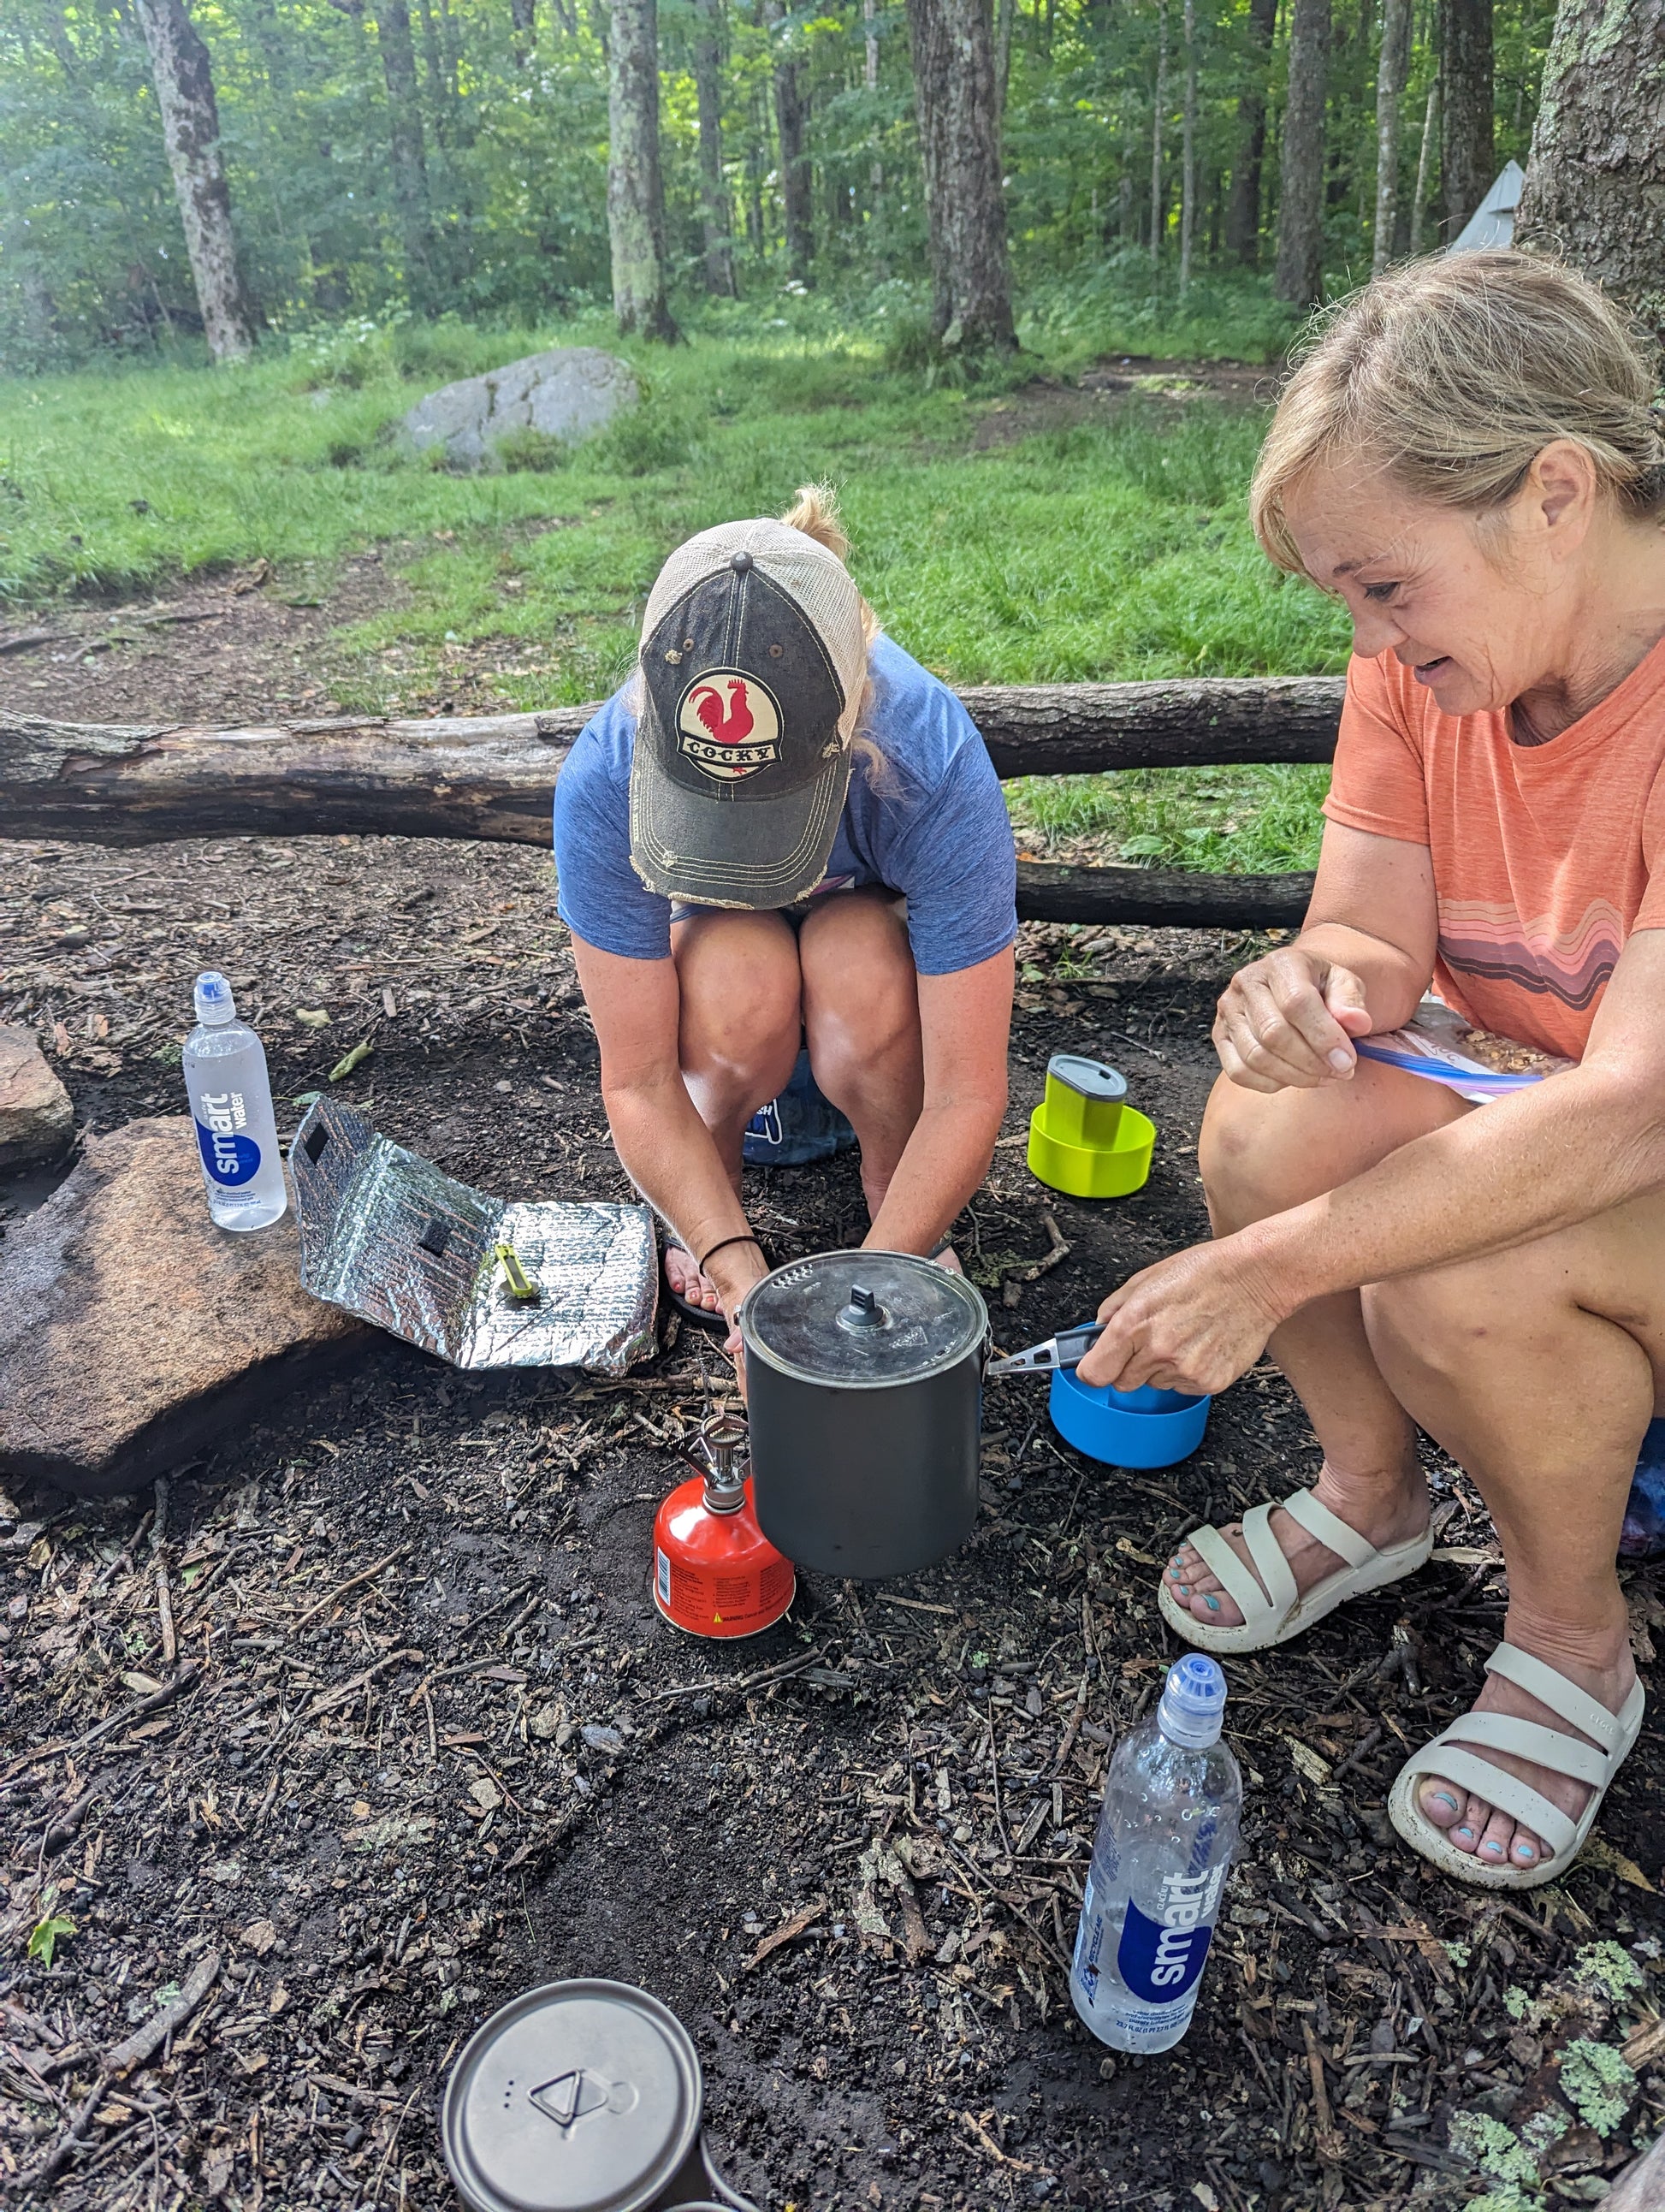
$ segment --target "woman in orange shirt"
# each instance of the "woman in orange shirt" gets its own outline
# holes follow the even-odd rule
[[[1316,891],[1300,936],[1240,971],[1221,999],[1214,1036],[1222,1064],[1199,1151],[1216,1237],[1137,1275],[1100,1309],[1109,1326],[1080,1370],[1085,1382],[1220,1390],[1268,1350],[1302,1398],[1325,1456],[1316,1485],[1228,1528],[1199,1530],[1169,1563],[1159,1594],[1164,1615],[1192,1643],[1229,1652],[1282,1643],[1348,1597],[1415,1571],[1431,1547],[1417,1425],[1471,1474],[1495,1520],[1509,1574],[1507,1626],[1472,1711],[1407,1764],[1389,1806],[1401,1835],[1448,1872],[1487,1887],[1527,1887],[1563,1874],[1641,1725],[1643,1705],[1613,1562],[1639,1444],[1665,1397],[1665,455],[1652,410],[1652,367],[1613,307],[1580,276],[1517,254],[1478,252],[1410,265],[1370,285],[1332,317],[1285,389],[1255,474],[1254,520],[1271,557],[1345,602],[1355,639]],[[1358,1042],[1406,1024],[1430,987],[1465,1021],[1573,1064],[1480,1107],[1415,1073],[1360,1054]]]

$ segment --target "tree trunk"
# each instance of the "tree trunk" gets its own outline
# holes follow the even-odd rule
[[[1233,167],[1225,234],[1226,252],[1243,264],[1253,268],[1258,261],[1262,173],[1267,127],[1267,79],[1279,0],[1250,0],[1247,25],[1250,46],[1247,83],[1237,101],[1238,154]]]
[[[1492,0],[1439,0],[1442,96],[1441,150],[1444,241],[1449,244],[1468,222],[1494,181]]]
[[[1153,264],[1158,260],[1165,221],[1166,208],[1163,170],[1164,131],[1167,98],[1167,18],[1166,0],[1158,0],[1158,40],[1152,116],[1152,195],[1150,253]]]
[[[809,104],[796,60],[791,57],[783,0],[766,0],[764,15],[770,30],[774,57],[773,82],[779,155],[779,169],[787,266],[790,276],[806,286],[811,281],[813,251],[813,182],[807,148]]]
[[[252,350],[253,316],[238,265],[210,56],[180,0],[133,0],[149,54],[161,119],[209,350],[216,362],[240,359]]]
[[[608,25],[609,120],[610,124],[607,200],[614,307],[620,331],[671,343],[679,336],[666,302],[664,201],[659,153],[656,0],[612,0]]]
[[[907,0],[933,283],[933,329],[939,342],[946,350],[1015,349],[1016,339],[1011,300],[990,0]]]
[[[708,291],[714,297],[737,296],[732,246],[731,208],[723,171],[721,103],[721,0],[697,0],[693,57],[697,102],[705,269]]]
[[[1377,77],[1376,118],[1376,169],[1372,266],[1372,276],[1381,275],[1392,259],[1397,214],[1400,153],[1400,101],[1408,66],[1411,26],[1410,0],[1383,0],[1382,38]]]
[[[1407,252],[1413,258],[1420,253],[1422,228],[1425,215],[1433,148],[1437,126],[1439,100],[1439,83],[1437,76],[1427,94],[1410,220]]]
[[[536,39],[536,0],[510,0],[513,46],[517,64],[524,69],[532,58]]]
[[[1619,9],[1592,0],[1561,0],[1547,64],[1514,239],[1525,247],[1558,252],[1629,301],[1656,328],[1665,322],[1665,8],[1660,0],[1626,0]]]
[[[862,0],[864,28],[864,85],[875,120],[871,140],[872,153],[869,167],[870,216],[878,240],[873,257],[873,276],[881,282],[890,276],[884,246],[884,177],[875,112],[879,82],[879,43],[878,35],[876,0]]]
[[[1183,33],[1185,60],[1182,116],[1181,240],[1178,289],[1182,295],[1188,289],[1190,280],[1195,222],[1196,184],[1195,145],[1198,88],[1195,45],[1194,0],[1183,0]]]
[[[1015,14],[1014,0],[998,0],[995,40],[995,104],[997,122],[1003,125],[1009,87],[1010,64]]]
[[[1320,297],[1322,282],[1322,231],[1326,108],[1331,33],[1331,0],[1293,0],[1290,40],[1288,96],[1283,125],[1278,246],[1274,286],[1278,297],[1295,306],[1310,306]]]
[[[392,180],[405,261],[407,284],[412,305],[425,313],[436,312],[441,301],[415,56],[407,0],[375,0],[377,35],[387,95]]]

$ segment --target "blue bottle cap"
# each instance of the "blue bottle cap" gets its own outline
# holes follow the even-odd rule
[[[1176,1745],[1187,1748],[1206,1748],[1217,1741],[1220,1735],[1227,1692],[1224,1674],[1216,1661],[1202,1653],[1190,1652],[1170,1669],[1158,1709],[1158,1722],[1162,1734]]]
[[[197,1022],[215,1026],[228,1023],[235,1018],[235,1007],[231,987],[224,975],[217,971],[204,971],[197,977],[194,991],[195,1011]]]

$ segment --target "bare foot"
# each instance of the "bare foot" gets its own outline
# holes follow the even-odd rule
[[[1431,1824],[1444,1831],[1453,1845],[1485,1864],[1530,1868],[1554,1856],[1552,1848],[1531,1830],[1462,1787],[1436,1776],[1426,1777],[1417,1793],[1419,1808]],[[1598,1632],[1589,1639],[1589,1664],[1511,1627],[1510,1641],[1542,1658],[1613,1713],[1621,1709],[1637,1678],[1626,1638]],[[1581,1815],[1592,1793],[1589,1785],[1488,1747],[1474,1746],[1476,1756],[1524,1781],[1574,1820]],[[1551,1709],[1500,1674],[1488,1674],[1473,1709],[1475,1712],[1497,1712],[1546,1726],[1581,1743],[1591,1741]]]
[[[722,1303],[720,1291],[709,1278],[701,1273],[690,1254],[684,1248],[668,1243],[665,1255],[665,1277],[673,1291],[693,1304],[714,1316],[720,1314]]]
[[[1419,1469],[1359,1478],[1337,1475],[1326,1462],[1315,1486],[1317,1499],[1378,1548],[1413,1538],[1427,1527],[1430,1506],[1425,1480]],[[1164,1576],[1172,1595],[1205,1626],[1226,1627],[1242,1625],[1243,1613],[1193,1547],[1186,1543],[1170,1559]],[[1270,1532],[1287,1561],[1298,1590],[1303,1592],[1346,1564],[1281,1509],[1271,1514]],[[1240,1522],[1222,1527],[1220,1532],[1254,1573]]]

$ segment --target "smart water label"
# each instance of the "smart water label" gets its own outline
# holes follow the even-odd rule
[[[1224,1865],[1201,1875],[1172,1875],[1163,1882],[1160,1900],[1161,1919],[1152,1919],[1129,1899],[1116,1961],[1122,1978],[1132,1994],[1150,2003],[1169,2004],[1188,1994],[1200,1976],[1212,1938],[1213,1921],[1227,1869]]]
[[[261,1155],[258,1145],[244,1133],[248,1119],[243,1094],[235,1092],[203,1093],[196,1121],[199,1147],[207,1173],[218,1184],[234,1187],[252,1182],[260,1168]]]

